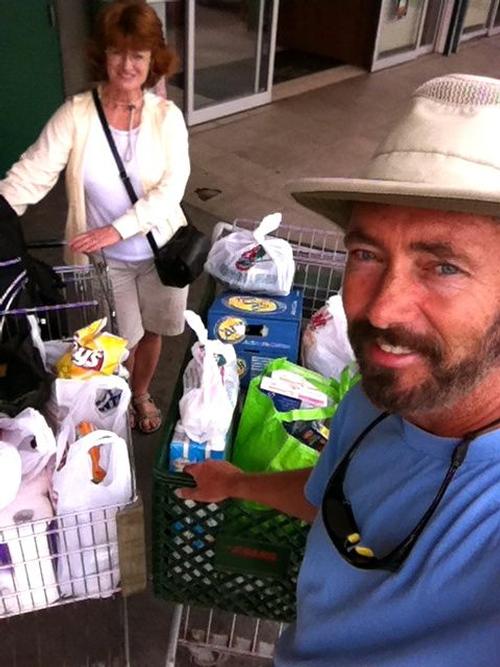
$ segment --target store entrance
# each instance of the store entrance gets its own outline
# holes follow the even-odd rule
[[[311,2],[303,0],[285,0],[280,3],[279,9],[273,81],[275,85],[298,78],[347,65],[354,65],[368,70],[373,49],[378,13],[377,3],[361,0],[354,3],[347,3],[343,0],[315,0]]]

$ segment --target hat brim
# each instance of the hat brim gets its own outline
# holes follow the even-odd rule
[[[367,202],[478,214],[500,218],[500,194],[494,194],[490,192],[466,191],[462,188],[458,189],[439,187],[432,184],[382,180],[336,178],[305,178],[288,184],[287,189],[298,203],[338,224],[341,228],[346,229],[350,219],[353,202]]]

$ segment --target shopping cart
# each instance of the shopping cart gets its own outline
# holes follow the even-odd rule
[[[120,662],[116,663],[115,656],[98,661],[99,665],[130,665],[128,618],[126,597],[145,589],[146,580],[143,505],[137,492],[130,431],[127,440],[132,480],[130,501],[125,505],[115,505],[59,516],[48,524],[48,519],[33,521],[29,511],[16,516],[16,525],[0,527],[0,590],[2,573],[9,570],[14,592],[0,591],[0,648],[2,665],[78,664],[67,660],[59,652],[57,662],[42,657],[42,644],[50,645],[50,641],[38,639],[38,651],[25,662],[19,662],[22,649],[14,642],[35,643],[33,629],[26,626],[25,616],[52,615],[52,630],[47,633],[53,637],[57,634],[55,624],[68,623],[68,632],[73,611],[70,607],[62,616],[55,617],[53,608],[93,599],[89,606],[104,620],[117,607],[109,602],[118,597],[123,637],[120,641]],[[116,333],[116,318],[106,264],[100,260],[85,266],[63,266],[54,268],[62,283],[62,303],[46,306],[22,307],[24,293],[27,289],[27,276],[22,275],[0,301],[0,333],[14,336],[26,323],[27,315],[35,318],[44,334],[44,340],[50,340],[63,332],[70,333],[101,317],[107,317],[109,329]],[[65,565],[68,576],[62,589],[54,575],[58,566]],[[85,630],[77,617],[72,628],[78,627],[72,643],[78,643],[77,636],[84,636]],[[4,552],[8,543],[9,557],[2,568],[2,547]],[[54,247],[58,242],[35,244],[39,248]],[[37,626],[43,626],[43,621],[34,619]],[[89,636],[89,647],[94,640]],[[98,664],[93,661],[84,664]]]
[[[170,627],[166,661],[167,667],[175,667],[178,646],[188,651],[193,663],[203,665],[234,664],[238,657],[259,658],[267,664],[273,653],[274,644],[284,627],[295,615],[295,588],[308,530],[305,523],[274,511],[254,511],[237,501],[205,504],[181,500],[175,494],[176,487],[193,485],[190,476],[168,472],[168,447],[178,415],[177,405],[182,392],[182,382],[179,378],[154,469],[153,526],[153,576],[155,595],[176,603]],[[296,264],[294,287],[304,290],[304,321],[340,289],[346,256],[341,233],[282,225],[273,235],[290,241]],[[233,224],[219,223],[213,235],[217,237],[238,229],[255,229],[257,222],[237,219]],[[213,283],[206,292],[208,303],[214,293]]]

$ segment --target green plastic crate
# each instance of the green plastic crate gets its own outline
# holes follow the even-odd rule
[[[295,616],[295,587],[308,529],[306,524],[272,510],[251,510],[243,504],[235,501],[226,501],[220,504],[204,504],[180,500],[173,492],[182,483],[181,474],[166,474],[163,479],[155,478],[154,500],[155,508],[153,529],[155,534],[154,557],[154,586],[156,595],[168,600],[208,607],[213,607],[257,617],[290,622]]]
[[[153,474],[153,578],[155,595],[165,600],[216,608],[266,619],[288,622],[294,620],[296,582],[309,528],[307,524],[271,509],[256,510],[241,502],[229,500],[219,504],[206,504],[180,500],[173,491],[180,486],[192,485],[190,476],[168,471],[168,448],[178,416],[178,402],[182,394],[182,372],[173,396]],[[295,286],[304,290],[304,318],[309,318],[340,286],[345,255],[341,247],[340,233],[320,230],[305,230],[281,225],[278,235],[292,242],[296,264]],[[212,283],[199,313],[205,315],[214,293]],[[237,221],[237,227],[255,227],[255,222]],[[191,356],[189,347],[182,369]]]

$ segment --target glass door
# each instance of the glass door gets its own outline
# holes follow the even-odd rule
[[[379,22],[376,39],[372,71],[403,63],[425,53],[433,52],[444,3],[444,0],[382,0]]]
[[[279,0],[188,0],[187,13],[186,88],[185,100],[187,123],[192,125],[241,111],[270,102],[274,61],[278,7]]]
[[[496,34],[500,32],[500,0],[495,0],[494,5],[492,10],[490,27],[489,28],[488,35]]]
[[[463,24],[461,40],[465,40],[487,34],[490,14],[492,7],[492,0],[469,0],[466,11]]]

